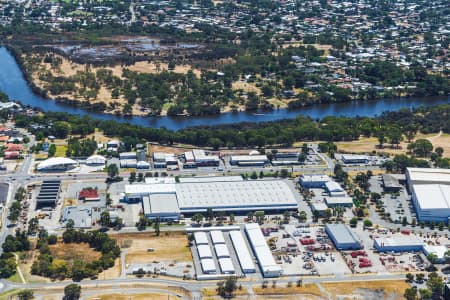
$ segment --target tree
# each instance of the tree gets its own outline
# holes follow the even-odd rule
[[[407,288],[404,293],[404,297],[408,300],[416,300],[417,298],[417,289],[411,288]]]
[[[406,281],[409,282],[413,282],[414,278],[414,275],[410,273],[407,273],[406,276]]]
[[[433,149],[433,145],[432,144],[429,140],[423,139],[419,139],[414,142],[408,145],[408,150],[410,150],[415,156],[420,157],[428,157],[430,153],[431,153]]]
[[[364,227],[371,227],[373,225],[371,220],[367,219],[365,221],[364,219],[363,225],[364,223]]]
[[[433,272],[429,274],[427,284],[428,289],[431,291],[431,298],[434,299],[441,299],[442,295],[443,295],[444,283],[442,277],[441,277],[435,272]]]
[[[157,236],[161,235],[160,234],[160,219],[158,218],[156,218],[153,225],[154,227],[156,237]]]
[[[109,178],[113,179],[114,178],[118,175],[119,171],[119,170],[116,164],[112,164],[108,165],[107,169],[107,173],[109,177]]]
[[[193,221],[198,223],[196,224],[198,224],[203,221],[204,217],[201,213],[197,213],[193,215],[191,219]]]
[[[64,295],[63,300],[76,300],[80,299],[81,295],[81,286],[77,284],[68,284],[64,289]]]
[[[351,227],[356,227],[358,222],[358,219],[355,217],[353,217],[350,221],[350,223],[349,221]]]
[[[237,278],[233,277],[229,277],[223,282],[218,283],[218,286],[217,291],[219,295],[225,298],[230,298],[232,297],[234,292],[238,287],[237,282]]]
[[[21,300],[27,300],[34,299],[34,293],[33,291],[28,289],[23,289],[25,290],[21,290],[17,295],[18,299]]]
[[[48,157],[53,157],[55,155],[56,151],[56,146],[55,144],[51,144],[49,147],[48,152]]]
[[[444,150],[442,147],[436,147],[435,150],[436,154],[440,157],[442,157]]]
[[[108,211],[103,211],[100,216],[99,224],[103,227],[105,228],[110,227],[111,223],[111,219],[110,214]]]

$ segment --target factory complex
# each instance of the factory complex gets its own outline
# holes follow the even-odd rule
[[[239,176],[224,176],[222,177],[196,177],[184,179],[177,183],[171,177],[166,180],[149,180],[144,184],[133,184],[125,186],[125,192],[122,196],[122,200],[126,202],[142,202],[144,214],[150,219],[159,218],[163,220],[177,220],[181,214],[193,214],[199,212],[205,212],[208,208],[214,211],[245,212],[259,210],[280,212],[297,209],[298,203],[293,191],[284,180],[275,179],[267,180],[245,180]]]

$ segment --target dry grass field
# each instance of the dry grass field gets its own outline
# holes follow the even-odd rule
[[[172,300],[179,299],[175,296],[167,295],[166,294],[152,293],[142,293],[134,294],[120,293],[116,293],[114,294],[96,295],[96,296],[88,298],[86,299],[95,300],[148,300]]]
[[[324,295],[316,284],[304,284],[303,286],[299,287],[294,286],[290,287],[278,287],[272,288],[269,281],[269,287],[264,289],[260,286],[254,287],[253,289],[256,294],[261,296],[274,295],[308,295],[320,297]]]
[[[337,296],[346,296],[350,299],[361,299],[372,298],[377,296],[381,299],[390,299],[397,300],[404,299],[403,295],[406,288],[411,286],[404,281],[400,280],[394,280],[392,281],[386,280],[384,281],[364,281],[344,282],[322,283],[322,286],[332,295],[332,299],[338,299]],[[340,300],[343,297],[339,297]]]
[[[183,233],[173,232],[166,234],[165,232],[159,237],[153,236],[146,233],[140,234],[140,233],[117,235],[112,238],[117,240],[119,246],[124,247],[126,252],[126,263],[129,264],[146,263],[154,261],[174,261],[187,262],[192,261],[191,253],[188,244],[187,236]],[[153,248],[155,252],[147,252],[148,248]]]
[[[100,258],[102,254],[89,247],[88,243],[72,244],[58,243],[54,245],[49,245],[50,250],[54,258],[59,260],[63,260],[67,262],[73,261],[77,259],[81,260],[85,262],[91,262]]]

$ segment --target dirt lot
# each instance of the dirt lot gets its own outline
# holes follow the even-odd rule
[[[88,243],[72,244],[58,243],[54,245],[49,245],[50,250],[55,259],[58,259],[66,261],[72,261],[78,259],[87,262],[91,262],[100,258],[102,253],[96,251],[89,247]]]
[[[113,294],[97,295],[93,297],[87,298],[88,299],[95,300],[93,299],[102,300],[150,300],[148,299],[155,300],[172,300],[179,299],[175,296],[172,296],[163,294],[151,293],[129,294],[124,294],[120,293],[122,294]]]
[[[188,246],[188,241],[186,235],[183,233],[168,233],[163,233],[160,237],[151,236],[147,233],[139,234],[140,233],[119,235],[114,237],[117,241],[119,246],[123,247],[123,250],[126,251],[126,264],[142,263],[146,263],[154,261],[160,261],[164,260],[190,262],[192,258],[190,250]],[[153,248],[155,252],[147,252],[148,248]]]
[[[296,294],[301,295],[305,295],[318,296],[320,297],[324,295],[316,284],[306,284],[300,287],[296,287],[294,282],[292,287],[278,286],[274,288],[271,287],[271,283],[269,280],[269,287],[264,289],[260,286],[254,287],[253,289],[255,294],[263,296],[270,295],[294,295]]]
[[[346,282],[324,283],[321,285],[334,297],[331,299],[336,299],[336,296],[346,296],[350,299],[361,299],[370,298],[374,299],[377,297],[381,299],[404,299],[403,295],[405,289],[411,287],[404,281],[396,280],[394,281],[362,281]]]

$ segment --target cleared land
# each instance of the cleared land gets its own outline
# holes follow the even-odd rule
[[[265,288],[258,286],[253,288],[255,294],[263,296],[270,295],[308,295],[321,297],[323,294],[322,292],[316,284],[305,284],[300,287],[296,287],[294,282],[294,286],[290,287],[283,286],[283,287],[279,286],[274,288],[270,286],[271,283],[269,282],[269,287]]]
[[[175,296],[172,296],[163,294],[153,293],[142,293],[138,294],[116,293],[118,294],[113,294],[97,295],[93,297],[87,298],[88,299],[95,300],[93,299],[100,300],[150,300],[148,299],[155,300],[170,300],[179,299]]]
[[[377,146],[379,144],[378,140],[374,137],[366,138],[361,137],[359,140],[348,142],[336,142],[339,151],[342,151],[352,153],[370,153],[375,150],[378,153],[401,154],[405,154],[407,151],[407,147],[408,143],[404,141],[405,142],[400,143],[400,148],[398,149],[391,148],[389,144],[385,143],[383,149],[378,149]],[[450,157],[450,134],[418,134],[415,139],[427,139],[432,143],[434,147],[442,147],[444,150],[443,157]]]
[[[322,283],[322,285],[332,297],[331,299],[340,299],[345,297],[349,299],[377,299],[375,298],[397,300],[404,299],[403,295],[406,288],[411,286],[404,281],[398,280],[389,281],[388,279],[384,281],[364,281],[344,282]]]
[[[101,253],[94,250],[86,243],[72,244],[58,243],[54,245],[49,245],[50,250],[54,258],[57,259],[66,261],[72,261],[78,259],[87,262],[91,262],[100,258],[101,257]]]
[[[183,233],[173,232],[164,232],[160,237],[152,236],[147,233],[139,234],[140,233],[119,235],[112,237],[117,240],[119,246],[123,248],[126,252],[126,264],[141,263],[146,263],[156,261],[172,261],[187,262],[192,261],[191,253],[188,244],[187,236]],[[153,248],[154,252],[147,252],[148,248]]]

